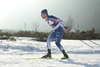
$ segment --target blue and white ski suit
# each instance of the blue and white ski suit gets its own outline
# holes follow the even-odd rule
[[[66,26],[63,21],[58,18],[54,16],[48,16],[48,20],[45,21],[53,28],[53,31],[49,36],[47,40],[47,49],[51,49],[51,43],[50,42],[55,39],[57,41],[55,42],[58,48],[63,52],[66,51],[62,48],[64,47],[60,44],[63,34],[63,30],[59,23],[60,23],[65,27]]]

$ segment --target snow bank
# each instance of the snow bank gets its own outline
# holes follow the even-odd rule
[[[66,60],[54,59],[45,59],[29,60],[24,60],[27,58],[35,58],[40,57],[46,54],[47,50],[46,52],[46,42],[41,42],[35,41],[31,38],[23,37],[16,37],[17,41],[9,41],[5,40],[1,41],[0,39],[0,67],[66,67],[64,66],[69,67],[100,67],[100,46],[98,46],[94,44],[87,40],[85,40],[83,41],[94,47],[94,49],[93,49],[90,47],[81,42],[82,41],[76,40],[62,40],[61,43],[62,44],[64,48],[67,52],[70,58],[71,59]],[[52,44],[52,57],[56,58],[60,58],[64,56],[62,54],[55,44],[54,40],[51,44]],[[91,40],[94,42],[100,44],[100,40]]]

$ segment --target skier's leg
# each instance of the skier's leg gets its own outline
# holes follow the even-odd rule
[[[56,38],[55,32],[54,32],[50,34],[47,40],[47,47],[48,51],[47,49],[48,53],[44,56],[41,58],[51,58],[51,43],[50,42]]]
[[[60,29],[56,32],[56,43],[55,41],[56,44],[63,54],[65,58],[69,58],[63,47],[60,43],[63,35],[63,29],[62,28]],[[62,57],[62,59],[63,59],[63,58]]]
[[[51,33],[47,39],[47,49],[51,49],[51,41],[55,39],[56,37],[56,35],[54,31],[53,33]]]
[[[56,32],[56,42],[55,42],[57,46],[61,51],[62,52],[66,51],[64,50],[62,45],[60,44],[63,34],[63,32],[58,32],[60,31]]]

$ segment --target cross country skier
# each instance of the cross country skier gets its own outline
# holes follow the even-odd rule
[[[48,24],[53,28],[53,31],[49,36],[47,40],[47,47],[48,51],[47,49],[48,53],[44,56],[41,58],[51,58],[51,46],[50,42],[55,39],[57,41],[55,42],[57,46],[61,51],[63,54],[65,56],[60,59],[68,59],[69,58],[63,47],[60,43],[61,40],[63,35],[63,30],[59,23],[61,23],[64,27],[66,29],[69,31],[70,29],[67,27],[66,26],[63,21],[58,18],[57,17],[48,15],[48,11],[45,9],[41,11],[41,15],[42,19],[45,19]]]

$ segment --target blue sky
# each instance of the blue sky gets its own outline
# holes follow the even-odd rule
[[[24,24],[26,24],[26,29],[29,30],[33,30],[38,24],[39,26],[39,31],[50,31],[53,29],[45,22],[46,21],[42,19],[40,15],[41,14],[41,10],[46,9],[47,9],[49,14],[52,15],[56,16],[64,21],[66,21],[70,15],[71,15],[71,16],[74,20],[75,25],[79,25],[79,30],[83,31],[90,30],[94,27],[96,30],[96,32],[100,32],[100,4],[100,0],[94,0],[96,1],[92,0],[0,0],[0,29],[5,29],[20,30],[24,30]]]

